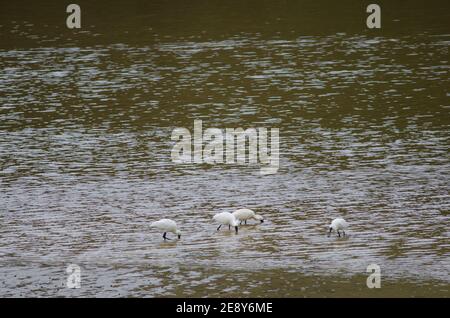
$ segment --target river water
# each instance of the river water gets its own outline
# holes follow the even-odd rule
[[[427,8],[415,0],[406,7],[382,2],[383,29],[370,31],[365,25],[365,6],[359,1],[329,2],[207,1],[172,1],[82,2],[82,29],[69,31],[65,26],[65,7],[48,1],[32,4],[19,1],[2,5],[0,28],[0,182],[0,296],[26,296],[256,296],[449,296],[450,248],[449,144],[450,105],[449,54],[450,34],[448,2],[432,0]],[[261,175],[258,165],[202,164],[176,164],[171,158],[173,128],[184,127],[192,132],[194,120],[202,120],[204,128],[266,127],[280,129],[280,160],[277,174]],[[251,221],[236,234],[226,228],[217,232],[213,214],[245,207],[253,209],[265,218],[263,225]],[[163,242],[162,234],[148,225],[162,217],[176,220],[182,231],[182,239]],[[345,238],[327,237],[327,224],[340,215],[351,225]],[[66,288],[66,267],[72,263],[81,267],[81,289]],[[366,267],[372,263],[381,267],[382,288],[368,290]]]

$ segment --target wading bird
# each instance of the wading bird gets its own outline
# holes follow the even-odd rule
[[[219,228],[218,226],[217,231],[219,231],[222,225],[228,225],[230,230],[232,225],[235,229],[236,234],[238,233],[238,229],[239,221],[234,215],[228,212],[223,212],[215,215],[214,214],[213,220],[214,220],[219,223],[220,223]]]
[[[242,224],[243,220],[247,225],[247,220],[252,219],[254,219],[260,221],[262,224],[264,221],[263,216],[255,214],[255,212],[249,209],[243,208],[244,209],[239,209],[235,211],[232,213],[235,217],[237,219],[241,222],[239,223]]]
[[[158,229],[164,232],[163,235],[164,240],[168,240],[170,239],[166,237],[167,232],[171,232],[177,235],[179,240],[181,237],[181,232],[177,227],[177,225],[175,221],[168,219],[161,219],[161,220],[153,222],[150,226]]]
[[[346,231],[348,227],[348,223],[342,218],[337,218],[333,220],[329,226],[328,238],[333,230],[336,231],[339,237],[341,236],[340,234],[340,230],[342,230],[343,234],[344,237],[345,235],[345,229]]]

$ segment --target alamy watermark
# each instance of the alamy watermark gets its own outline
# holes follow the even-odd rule
[[[69,4],[66,8],[66,13],[71,13],[66,19],[66,24],[67,28],[72,29],[77,29],[81,28],[81,7],[77,4]],[[377,29],[381,28],[381,7],[377,4],[369,4],[366,9],[366,12],[371,14],[366,18],[366,24],[369,29]]]
[[[367,6],[366,11],[366,12],[371,14],[366,18],[366,24],[369,29],[380,29],[381,27],[381,7],[377,4],[371,4]]]
[[[71,14],[66,18],[66,24],[67,28],[72,29],[77,29],[81,28],[81,9],[79,5],[77,4],[69,4],[66,9],[66,12]]]
[[[81,288],[81,267],[75,264],[69,264],[66,269],[66,273],[68,274],[66,282],[66,287],[72,289],[77,289]]]
[[[371,264],[367,266],[366,271],[366,272],[371,273],[368,277],[366,281],[366,283],[367,287],[371,289],[374,288],[381,288],[381,269],[379,265],[375,264]]]
[[[199,164],[203,163],[212,164],[222,164],[220,163],[245,165],[247,164],[260,165],[260,172],[262,175],[275,174],[279,168],[279,146],[280,140],[278,128],[270,128],[270,131],[263,127],[242,129],[244,128],[227,128],[223,129],[215,128],[208,128],[203,133],[203,124],[202,120],[194,120],[194,131],[192,136],[188,128],[175,128],[172,133],[171,140],[176,142],[171,152],[172,161],[176,163],[190,163]],[[270,153],[269,150],[269,134],[270,136]]]

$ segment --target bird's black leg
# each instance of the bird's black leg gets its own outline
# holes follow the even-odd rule
[[[341,237],[340,234],[339,230],[337,230],[338,236]]]
[[[245,220],[245,225],[247,225],[247,220]]]
[[[217,231],[219,231],[221,227],[221,225],[219,225],[219,228],[218,226]]]
[[[167,239],[166,234],[166,232],[164,232],[163,235],[163,239],[166,240]]]
[[[345,231],[343,231],[343,235],[345,238]]]
[[[229,225],[229,230],[231,230],[231,225]]]

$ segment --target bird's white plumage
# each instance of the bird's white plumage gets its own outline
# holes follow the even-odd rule
[[[232,213],[235,217],[237,219],[241,221],[245,221],[249,219],[253,219],[261,221],[263,220],[262,216],[255,214],[255,212],[250,209],[244,208],[243,209],[239,209],[235,211]]]
[[[178,230],[176,222],[172,220],[168,219],[161,219],[161,220],[153,222],[152,222],[150,226],[158,229],[164,232],[171,232],[177,234],[179,234],[179,230]]]
[[[234,227],[238,226],[238,221],[234,215],[228,212],[221,212],[223,213],[219,213],[213,216],[213,219],[217,222],[222,225],[229,225]]]
[[[340,231],[341,230],[345,231],[348,227],[348,223],[342,218],[335,218],[331,223],[329,227],[336,231]]]

